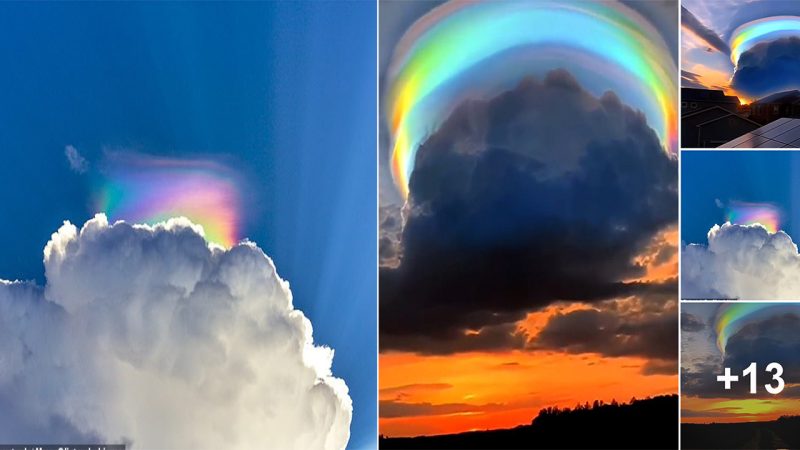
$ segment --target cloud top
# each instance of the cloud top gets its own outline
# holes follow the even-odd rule
[[[108,222],[104,215],[97,215],[80,229],[67,222],[53,235],[44,252],[46,287],[19,282],[0,282],[0,359],[9,363],[0,365],[0,438],[5,441],[48,438],[86,440],[95,437],[108,442],[127,442],[135,448],[249,448],[255,446],[291,449],[341,449],[347,445],[353,406],[344,381],[331,375],[333,349],[314,345],[311,324],[302,312],[293,308],[290,286],[278,276],[272,262],[254,243],[241,243],[228,250],[208,244],[188,219],[175,219],[152,226]]]
[[[789,235],[782,231],[772,233],[760,225],[741,225],[726,223],[713,226],[708,233],[708,245],[690,244],[683,249],[681,275],[682,297],[688,299],[790,300],[800,300],[800,257],[797,246]]]

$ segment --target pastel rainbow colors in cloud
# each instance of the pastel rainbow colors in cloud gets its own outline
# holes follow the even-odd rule
[[[728,340],[748,324],[758,322],[774,316],[789,313],[800,315],[800,306],[790,303],[727,303],[720,306],[715,318],[714,325],[714,329],[717,337],[716,342],[718,348],[723,355],[725,354]]]
[[[744,24],[736,28],[731,36],[730,44],[731,50],[731,60],[734,65],[738,65],[738,61],[742,53],[743,53],[759,43],[790,36],[800,37],[800,17],[796,16],[773,16],[752,21]]]
[[[727,221],[733,224],[748,225],[760,224],[771,233],[776,233],[780,228],[780,211],[774,205],[767,203],[732,202],[729,207],[726,217]]]
[[[213,161],[172,159],[134,154],[113,154],[103,175],[96,197],[98,210],[107,214],[110,219],[149,224],[164,221],[172,217],[183,216],[202,226],[208,241],[227,247],[233,246],[240,238],[241,207],[238,179],[230,169]]]
[[[489,98],[512,88],[526,76],[541,76],[554,69],[560,68],[569,71],[585,89],[598,97],[608,90],[615,92],[623,102],[642,111],[667,151],[677,151],[677,70],[673,56],[656,28],[636,11],[620,3],[543,1],[527,1],[449,2],[434,9],[414,23],[399,42],[389,67],[386,116],[392,137],[391,167],[395,183],[403,196],[407,197],[417,149],[441,124],[458,104],[468,98]]]

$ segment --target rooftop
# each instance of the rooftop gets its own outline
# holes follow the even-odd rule
[[[681,101],[710,101],[726,103],[734,103],[738,105],[740,102],[737,96],[726,96],[722,90],[714,90],[694,88],[687,88],[681,88]]]

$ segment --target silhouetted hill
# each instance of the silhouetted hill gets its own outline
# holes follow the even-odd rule
[[[735,423],[689,424],[682,424],[681,431],[682,449],[777,449],[800,448],[800,417],[796,416],[790,417],[783,417],[774,421]]]
[[[510,429],[479,431],[448,435],[414,437],[410,438],[380,438],[380,449],[521,449],[584,448],[594,449],[605,448],[625,449],[630,448],[643,449],[678,448],[678,398],[676,394],[632,401],[626,404],[596,402],[590,407],[588,403],[571,408],[543,408],[530,425],[525,425]]]

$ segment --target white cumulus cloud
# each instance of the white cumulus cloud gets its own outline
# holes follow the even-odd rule
[[[726,223],[721,226],[715,225],[708,233],[708,245],[691,244],[684,247],[681,259],[682,298],[689,299],[789,300],[800,300],[800,257],[797,246],[789,235],[781,231],[772,234],[760,225],[739,225]]]
[[[151,227],[120,222],[110,225],[104,215],[97,215],[80,229],[67,222],[52,236],[44,251],[46,284],[43,288],[27,282],[0,282],[0,441],[97,440],[129,443],[134,448],[209,448],[340,449],[347,445],[353,406],[345,382],[330,373],[334,350],[313,344],[311,322],[294,307],[288,283],[280,279],[271,260],[254,244],[243,242],[228,250],[208,244],[188,219],[174,219]]]

